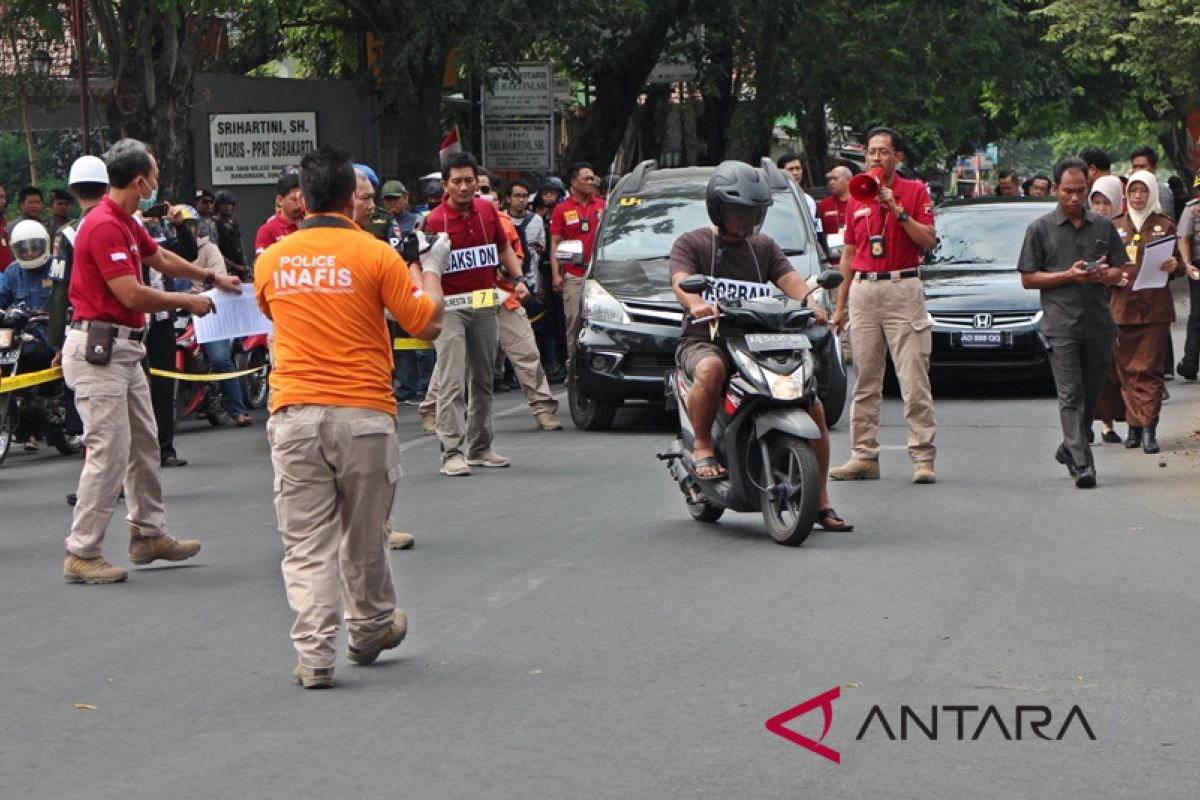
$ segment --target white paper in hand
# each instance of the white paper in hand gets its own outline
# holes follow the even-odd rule
[[[214,289],[203,293],[212,299],[215,311],[203,317],[193,318],[197,340],[201,344],[258,334],[274,332],[271,321],[259,310],[252,285],[242,285],[240,294]]]

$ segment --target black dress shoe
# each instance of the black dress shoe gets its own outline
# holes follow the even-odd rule
[[[1104,442],[1110,444],[1119,444],[1122,442],[1122,438],[1113,430],[1105,431],[1101,437]]]
[[[182,467],[188,465],[188,460],[179,458],[173,455],[162,458],[160,463],[162,467]]]
[[[1094,468],[1090,466],[1083,466],[1077,470],[1075,477],[1075,485],[1080,489],[1092,488],[1096,486],[1096,473]]]
[[[1156,439],[1156,428],[1152,426],[1147,426],[1143,429],[1142,436],[1142,448],[1145,454],[1156,454],[1161,451]]]
[[[1065,445],[1061,444],[1055,452],[1055,460],[1067,467],[1070,477],[1075,478],[1077,475],[1077,468],[1069,452],[1066,450]]]
[[[1125,447],[1128,449],[1134,449],[1141,446],[1142,442],[1142,428],[1138,426],[1133,426],[1129,426],[1128,435],[1125,441]]]
[[[1091,427],[1089,427],[1087,435],[1087,440],[1089,444],[1094,443],[1095,439],[1094,429]]]
[[[1190,366],[1181,361],[1176,366],[1176,373],[1185,379],[1191,381],[1196,380],[1200,370]]]

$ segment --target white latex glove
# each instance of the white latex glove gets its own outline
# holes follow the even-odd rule
[[[428,244],[428,239],[418,230],[417,235],[422,242],[421,253],[419,261],[422,271],[442,275],[448,263],[451,247],[450,239],[445,232],[438,233],[432,244]]]

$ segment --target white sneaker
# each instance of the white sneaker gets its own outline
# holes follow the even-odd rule
[[[472,466],[480,466],[490,468],[503,468],[511,466],[511,460],[491,450],[489,450],[479,456],[467,458],[465,464]]]
[[[455,477],[464,476],[468,476],[472,473],[470,467],[461,454],[455,453],[442,460],[440,471],[443,475]]]

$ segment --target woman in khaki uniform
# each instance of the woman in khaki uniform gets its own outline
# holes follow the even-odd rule
[[[1117,374],[1129,428],[1125,446],[1132,449],[1140,446],[1148,454],[1159,452],[1156,430],[1164,394],[1163,366],[1169,342],[1170,325],[1175,319],[1174,305],[1169,287],[1133,291],[1133,286],[1142,264],[1146,245],[1158,239],[1175,237],[1175,226],[1171,219],[1159,212],[1157,180],[1148,171],[1138,171],[1131,176],[1126,189],[1129,211],[1113,220],[1132,261],[1125,269],[1125,278],[1120,285],[1110,287],[1109,305],[1120,332],[1114,345],[1113,364]],[[1183,274],[1183,267],[1176,254],[1162,265],[1162,269],[1177,277]]]

